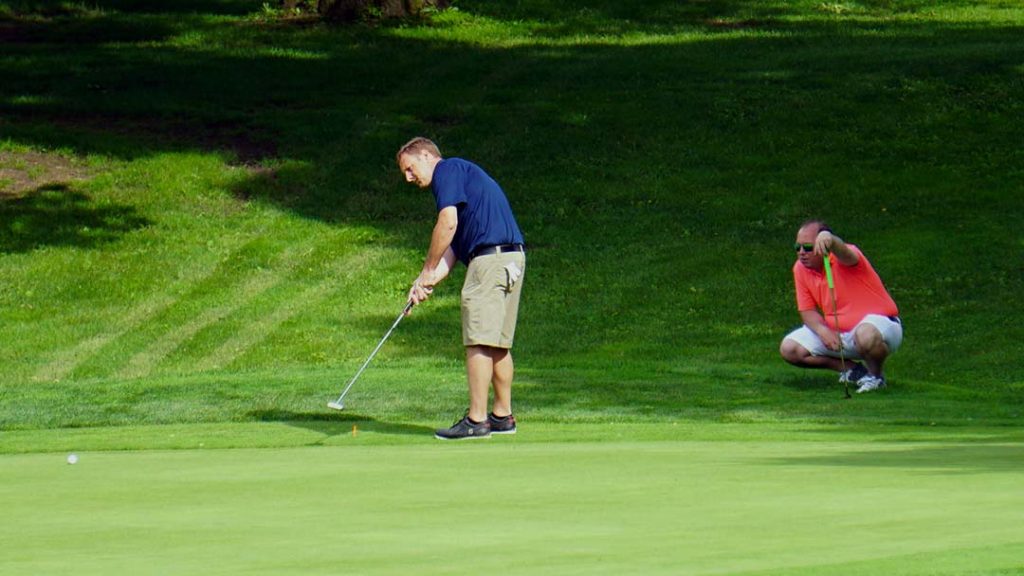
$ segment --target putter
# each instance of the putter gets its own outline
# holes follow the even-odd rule
[[[336,400],[328,403],[327,406],[332,409],[340,411],[344,409],[344,398],[358,378],[401,321],[404,316],[409,313],[414,303],[410,300],[397,318],[373,351],[349,382],[340,395]]]
[[[839,327],[836,296],[834,282],[828,253],[827,251],[823,258],[827,281],[830,290],[833,307],[833,312],[839,344],[839,349],[842,371],[846,372],[844,348],[842,338],[842,334]],[[844,388],[845,398],[849,399],[852,397],[850,393],[848,380],[844,380]]]

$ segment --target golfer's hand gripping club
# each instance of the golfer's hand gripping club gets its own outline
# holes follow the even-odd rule
[[[412,307],[428,299],[433,292],[433,288],[429,286],[424,286],[417,281],[413,285],[410,289],[408,297],[409,301],[405,314],[408,315],[411,311]]]

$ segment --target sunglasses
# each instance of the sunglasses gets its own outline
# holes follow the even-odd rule
[[[801,252],[809,253],[814,251],[814,243],[808,243],[802,244],[800,243],[794,244],[794,248],[797,252]]]

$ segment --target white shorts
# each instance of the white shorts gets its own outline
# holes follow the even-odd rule
[[[864,324],[870,324],[879,330],[890,354],[894,352],[900,347],[903,337],[902,325],[898,318],[891,318],[883,315],[869,314],[863,318],[852,331],[842,333],[843,350],[844,356],[848,359],[863,359],[856,347],[854,336],[855,329]],[[828,356],[839,358],[840,352],[827,348],[815,332],[805,325],[789,333],[784,339],[791,339],[807,350],[814,356]]]

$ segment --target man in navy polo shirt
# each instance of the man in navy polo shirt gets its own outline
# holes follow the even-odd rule
[[[440,439],[486,438],[493,434],[515,434],[516,424],[511,407],[511,389],[514,371],[511,353],[525,264],[524,240],[503,190],[486,172],[474,163],[458,158],[443,158],[437,146],[427,138],[415,138],[402,146],[395,157],[407,181],[423,188],[430,187],[435,198],[438,215],[422,270],[409,292],[409,298],[415,306],[428,298],[436,284],[446,277],[457,259],[468,267],[461,295],[463,341],[466,351],[466,362],[470,404],[465,416],[449,428],[437,430],[435,436]],[[493,409],[487,412],[489,391],[494,388]]]

